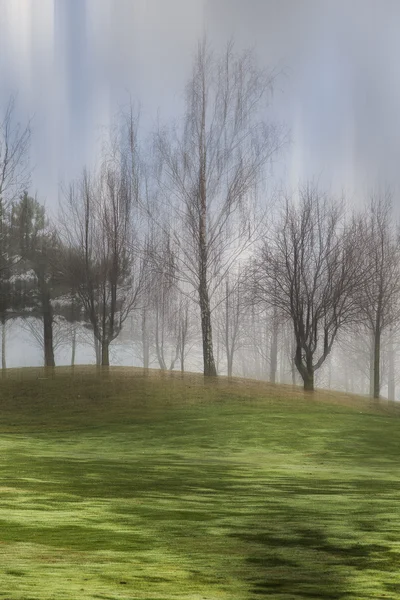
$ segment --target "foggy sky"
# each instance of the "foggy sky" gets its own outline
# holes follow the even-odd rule
[[[178,115],[182,102],[182,93],[197,40],[205,30],[216,49],[233,35],[238,46],[254,46],[262,64],[281,68],[283,73],[275,94],[271,117],[287,124],[292,133],[292,142],[276,172],[293,186],[299,179],[313,177],[336,188],[344,186],[350,197],[362,197],[368,185],[383,181],[399,188],[400,92],[400,35],[400,3],[395,0],[0,0],[0,104],[4,105],[10,92],[17,92],[21,119],[33,116],[34,135],[32,148],[33,190],[48,206],[57,207],[58,181],[76,175],[83,165],[92,161],[102,132],[119,105],[129,101],[129,96],[141,103],[143,127],[151,128],[159,113],[162,120]]]

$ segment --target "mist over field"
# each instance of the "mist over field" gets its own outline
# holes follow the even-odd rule
[[[181,324],[171,322],[185,304],[190,324],[185,357],[187,369],[203,370],[206,342],[212,336],[212,357],[217,372],[290,382],[304,380],[300,360],[321,385],[366,393],[372,392],[374,370],[380,393],[394,395],[397,360],[397,271],[389,267],[390,291],[376,279],[373,289],[345,291],[356,300],[340,317],[332,306],[320,307],[322,316],[300,335],[293,309],[271,293],[268,269],[278,244],[283,209],[286,205],[286,224],[290,219],[289,198],[303,198],[303,215],[325,199],[325,225],[332,217],[329,201],[342,206],[343,215],[336,215],[335,235],[351,222],[351,210],[358,210],[359,228],[348,235],[369,237],[371,246],[380,226],[385,228],[387,246],[381,264],[396,263],[399,180],[398,162],[400,79],[397,71],[400,7],[396,1],[265,0],[222,0],[215,2],[204,0],[0,0],[0,107],[4,117],[12,101],[9,126],[29,127],[29,142],[24,149],[24,174],[14,164],[15,186],[1,193],[5,209],[25,193],[46,208],[41,237],[56,234],[65,251],[84,247],[76,235],[83,185],[91,185],[93,198],[111,191],[104,166],[112,158],[131,165],[129,187],[120,162],[113,174],[115,193],[118,176],[131,205],[121,220],[129,220],[130,233],[119,242],[136,249],[124,258],[125,274],[107,288],[116,305],[106,308],[109,332],[100,324],[101,301],[85,297],[75,274],[64,264],[64,284],[51,290],[49,300],[55,327],[52,352],[58,364],[94,362],[96,338],[101,347],[106,337],[112,364],[179,368]],[[201,115],[188,97],[188,88],[199,91],[200,70],[208,77],[205,132],[211,135],[219,124],[211,118],[225,88],[216,75],[230,43],[232,83],[248,110],[239,146],[234,146],[233,111],[224,124],[220,113],[216,116],[231,153],[216,175],[210,156],[223,150],[219,140],[209,138],[204,167],[210,174],[203,196],[205,210],[204,273],[197,258],[189,265],[199,248],[191,245],[197,234],[187,219],[190,209],[186,195],[195,193],[179,177],[197,177],[201,162],[197,143],[187,128]],[[29,299],[5,303],[7,367],[43,364],[43,309],[32,287]],[[259,74],[266,68],[268,84],[258,99],[243,96],[252,92],[238,84],[239,58],[247,70],[248,84],[260,86]],[[161,291],[144,287],[144,268],[160,281],[161,255],[170,252],[169,276]],[[335,294],[322,282],[312,299],[306,284],[303,309],[313,312],[323,295]],[[80,315],[65,317],[67,289],[75,283]],[[97,228],[109,209],[111,195],[93,214],[93,236],[111,235]],[[14,248],[17,266],[12,285],[21,277],[21,250]],[[31,287],[39,273],[24,259]],[[374,260],[368,250],[359,248],[361,262]],[[243,161],[237,181],[225,179]],[[186,155],[200,162],[188,166],[181,152],[185,145]],[[301,276],[307,279],[317,267],[314,261]],[[228,311],[240,311],[227,329]],[[213,226],[220,231],[219,241],[211,240]],[[128,135],[135,135],[135,147],[129,147]],[[379,211],[385,225],[373,221]],[[253,225],[262,218],[264,230]],[[92,175],[84,184],[83,170]],[[253,236],[251,243],[244,242],[243,235]],[[332,270],[325,255],[326,274]],[[146,305],[146,334],[142,332]],[[259,162],[248,153],[259,152]],[[2,154],[4,164],[4,119]]]

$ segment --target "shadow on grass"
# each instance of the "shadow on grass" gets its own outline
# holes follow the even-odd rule
[[[348,591],[347,578],[339,564],[335,564],[335,556],[339,556],[341,552],[346,553],[343,549],[329,544],[323,532],[305,523],[303,530],[293,531],[282,531],[282,535],[255,530],[235,535],[248,546],[248,556],[246,560],[250,574],[248,578],[249,591],[258,596],[278,598],[281,596],[285,598],[322,598],[332,600],[340,599]],[[354,548],[349,548],[348,554],[353,556]]]
[[[363,524],[357,517],[357,506],[365,492],[357,484],[344,487],[341,481],[331,481],[328,486],[314,479],[304,479],[300,487],[297,479],[285,478],[284,482],[275,486],[273,499],[269,501],[266,495],[266,504],[253,522],[248,521],[245,528],[239,524],[230,536],[243,542],[249,592],[256,597],[311,599],[316,598],[334,600],[342,598],[361,597],[357,591],[357,581],[361,574],[383,590],[393,590],[395,583],[389,583],[388,577],[398,569],[398,556],[384,537],[364,532],[379,529],[379,525],[375,520],[375,510],[373,504],[364,507]],[[323,509],[324,493],[330,498],[331,511]],[[337,495],[339,504],[334,503]]]
[[[349,567],[361,569],[370,567],[370,556],[375,552],[385,551],[386,547],[369,544],[343,546],[329,542],[323,531],[305,524],[303,529],[297,530],[292,539],[289,539],[290,531],[280,536],[264,532],[239,534],[239,538],[253,547],[253,552],[246,560],[252,573],[248,579],[250,591],[259,596],[279,598],[279,596],[301,598],[320,598],[335,600],[351,594],[350,581],[346,573]]]

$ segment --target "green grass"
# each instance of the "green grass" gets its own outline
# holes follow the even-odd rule
[[[47,375],[39,370],[10,371],[0,385],[0,600],[101,599],[205,600],[278,599],[400,599],[400,420],[393,408],[372,406],[363,398],[321,392],[309,397],[296,388],[222,379],[210,384],[195,376],[144,374],[140,370],[112,369],[109,375],[99,376],[92,368],[60,369]]]

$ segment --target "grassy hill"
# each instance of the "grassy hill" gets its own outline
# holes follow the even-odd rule
[[[240,380],[205,382],[202,377],[115,368],[108,375],[98,376],[94,368],[57,369],[53,376],[36,369],[10,370],[0,384],[0,600],[135,599],[240,600],[266,597],[280,600],[320,598],[329,599],[400,598],[400,421],[393,408],[385,406],[376,407],[363,398],[320,392],[308,397],[300,389]]]

